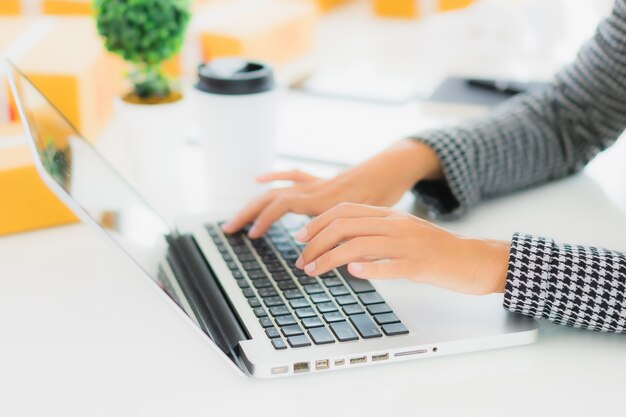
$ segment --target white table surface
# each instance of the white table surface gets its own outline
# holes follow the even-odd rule
[[[281,415],[318,416],[322,415],[397,416],[419,415],[482,416],[576,416],[624,414],[623,395],[626,389],[626,345],[623,337],[563,327],[541,321],[538,342],[528,346],[311,375],[268,381],[242,378],[208,346],[205,338],[183,320],[135,267],[93,231],[81,224],[0,238],[0,416],[166,416]],[[626,251],[626,143],[623,138],[616,146],[599,157],[582,174],[535,189],[485,202],[465,218],[443,225],[463,233],[507,239],[515,231],[538,233],[571,243],[593,244]],[[283,160],[280,166],[303,166],[324,174],[335,168],[303,164],[297,160]],[[362,145],[364,154],[373,153],[380,144]],[[359,137],[345,138],[354,147]],[[329,19],[347,18],[340,12]]]

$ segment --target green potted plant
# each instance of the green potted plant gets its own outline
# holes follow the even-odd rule
[[[184,100],[175,80],[165,75],[163,69],[163,62],[177,54],[182,48],[185,32],[191,17],[189,0],[92,0],[98,32],[103,38],[106,49],[122,57],[130,66],[127,77],[131,85],[129,91],[116,102],[116,119],[114,124],[124,141],[120,146],[127,146],[134,171],[134,184],[148,201],[166,215],[170,208],[170,201],[180,201],[178,182],[178,160],[186,127],[184,120]]]
[[[165,75],[162,68],[163,62],[172,57],[180,51],[191,14],[189,8],[190,0],[94,0],[94,8],[98,32],[105,39],[105,47],[111,52],[120,56],[132,66],[128,75],[133,89],[122,98],[127,102],[142,104],[157,104],[174,102],[182,97],[173,85],[173,81]]]

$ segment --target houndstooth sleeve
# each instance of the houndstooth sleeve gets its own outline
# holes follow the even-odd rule
[[[545,318],[560,324],[600,331],[626,333],[626,254],[599,248],[555,244],[553,240],[516,233],[512,239],[504,298],[504,309],[539,318]]]
[[[616,0],[612,14],[600,24],[594,37],[583,46],[574,62],[559,73],[548,87],[542,90],[512,98],[483,118],[456,127],[427,131],[414,135],[412,139],[426,143],[435,151],[440,160],[445,179],[440,181],[421,181],[414,186],[418,199],[435,215],[457,215],[463,213],[484,198],[499,195],[569,175],[581,169],[599,152],[614,143],[626,126],[626,0]]]

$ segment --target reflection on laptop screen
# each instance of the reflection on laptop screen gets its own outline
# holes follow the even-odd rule
[[[12,67],[11,72],[17,101],[34,144],[40,162],[39,167],[53,186],[57,184],[66,194],[64,201],[82,209],[83,213],[77,212],[84,220],[86,215],[96,223],[156,281],[158,264],[164,257],[167,245],[164,236],[170,232],[166,222],[161,219],[138,194],[77,131],[74,127],[42,94],[18,69]]]

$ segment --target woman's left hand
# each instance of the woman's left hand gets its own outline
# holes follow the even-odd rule
[[[509,242],[465,238],[404,212],[391,209],[350,203],[342,203],[316,217],[296,234],[296,239],[308,243],[295,265],[311,276],[316,276],[347,263],[349,272],[356,277],[368,279],[406,278],[417,282],[430,284],[465,293],[476,294],[486,294],[494,292],[503,292],[508,264]]]

